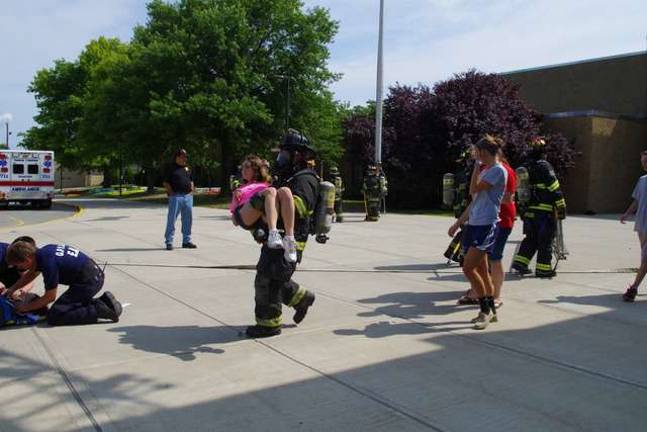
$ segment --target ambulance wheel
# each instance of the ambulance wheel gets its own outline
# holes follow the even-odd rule
[[[0,204],[0,210],[3,210],[8,209],[9,203],[8,201],[1,201]]]
[[[52,201],[51,199],[47,199],[39,202],[39,208],[44,209],[50,209],[52,205]]]

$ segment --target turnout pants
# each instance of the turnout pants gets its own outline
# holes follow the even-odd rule
[[[375,194],[368,193],[364,192],[364,198],[366,211],[366,215],[365,220],[368,221],[378,221],[380,216],[380,196]]]
[[[96,300],[92,298],[101,290],[104,282],[104,274],[97,264],[90,260],[84,266],[77,277],[78,281],[70,285],[66,292],[61,295],[52,306],[47,315],[47,320],[50,325],[62,325],[91,324],[97,322],[97,314],[95,306]]]
[[[261,250],[261,255],[257,267],[257,273],[255,279],[255,312],[256,322],[258,326],[273,328],[280,327],[282,323],[282,304],[291,307],[296,306],[306,294],[306,290],[290,279],[296,268],[296,263],[288,263],[284,258],[284,249],[273,249],[263,246]]]
[[[523,230],[525,236],[520,246],[518,254],[514,257],[514,267],[521,270],[527,270],[528,266],[534,255],[537,251],[537,260],[535,274],[539,276],[544,275],[548,275],[552,273],[552,242],[556,232],[556,222],[554,217],[550,214],[542,212],[535,212],[533,217],[524,218]]]

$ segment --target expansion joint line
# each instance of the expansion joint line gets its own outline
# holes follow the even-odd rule
[[[74,384],[68,374],[57,359],[51,349],[35,327],[32,327],[32,331],[42,346],[55,370],[59,375],[71,393],[76,402],[82,410],[96,432],[103,432],[102,428],[85,402]]]

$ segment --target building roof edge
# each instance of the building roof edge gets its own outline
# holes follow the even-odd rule
[[[638,57],[642,55],[647,56],[647,51],[639,51],[637,52],[626,53],[602,57],[581,60],[550,65],[541,66],[503,72],[499,72],[498,75],[511,75],[520,73],[524,73],[550,69],[554,69],[576,65],[596,62],[601,61],[611,60],[634,57]]]
[[[572,111],[548,113],[544,114],[544,118],[549,119],[571,118],[576,117],[600,117],[605,118],[629,120],[636,121],[647,121],[647,116],[640,117],[631,115],[614,113],[598,110],[582,110],[578,111]]]

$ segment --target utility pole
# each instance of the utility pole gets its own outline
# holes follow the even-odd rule
[[[286,93],[285,114],[285,127],[286,133],[289,128],[290,110],[290,81],[291,77],[290,76],[286,76]]]
[[[286,85],[285,98],[285,107],[284,105],[285,113],[285,131],[289,130],[290,108],[290,80],[293,78],[289,75],[281,74],[276,74],[278,75],[273,75],[274,77],[285,80]]]
[[[377,64],[376,102],[376,112],[375,143],[375,162],[377,166],[381,165],[382,130],[383,108],[383,54],[383,20],[384,0],[380,0],[379,25],[378,47]]]

